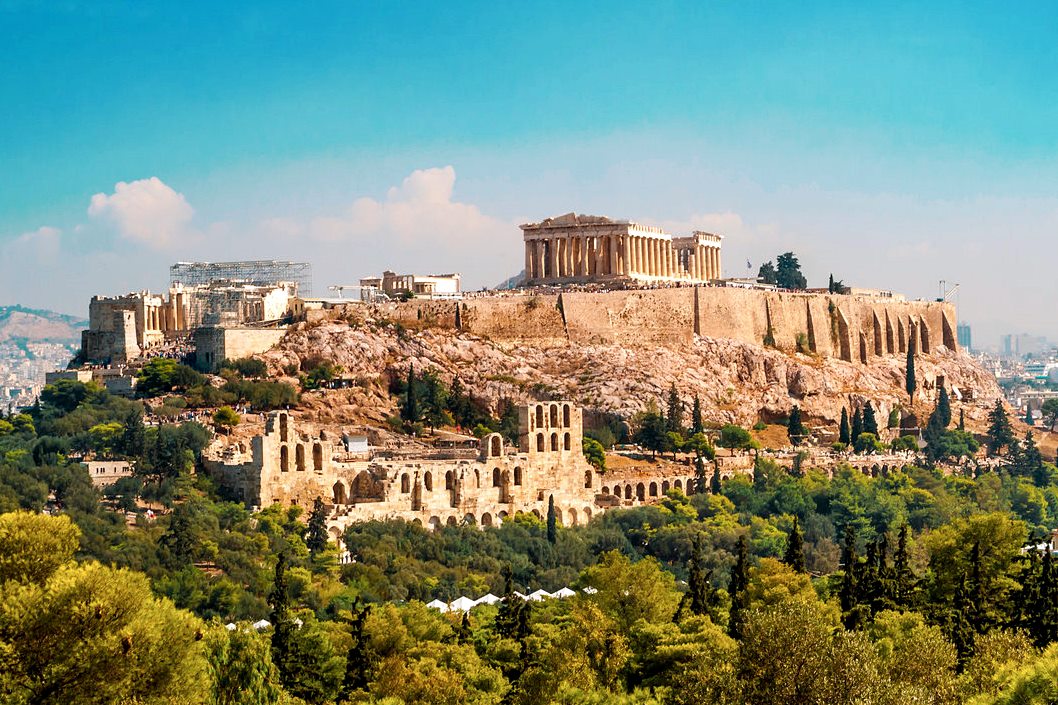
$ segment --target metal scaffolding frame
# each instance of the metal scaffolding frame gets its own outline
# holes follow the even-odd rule
[[[220,281],[242,282],[258,286],[267,286],[282,282],[297,282],[299,296],[311,295],[312,286],[311,263],[273,260],[257,260],[253,261],[212,262],[179,262],[170,266],[170,285],[181,284],[185,286],[208,285],[213,282]]]

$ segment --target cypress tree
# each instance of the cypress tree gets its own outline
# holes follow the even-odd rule
[[[547,539],[553,546],[557,540],[557,517],[555,508],[553,495],[549,495],[548,509],[546,523]]]
[[[714,495],[720,495],[722,491],[722,479],[718,460],[714,458],[714,470],[710,482],[710,493]]]
[[[960,413],[958,425],[958,431],[965,431],[964,412],[962,408],[960,408]]]
[[[325,550],[329,542],[326,525],[327,515],[322,499],[319,495],[314,501],[308,520],[305,538],[306,545],[312,555],[316,554]]]
[[[402,418],[409,423],[416,423],[420,420],[421,412],[417,396],[416,383],[416,378],[413,365],[410,365],[407,377],[405,403],[402,412]]]
[[[947,429],[950,425],[952,419],[952,415],[950,403],[950,398],[944,386],[940,387],[937,405],[935,412],[938,416],[938,422],[942,430]]]
[[[855,444],[860,435],[864,432],[862,414],[860,409],[857,409],[853,416],[851,432],[851,442]]]
[[[704,493],[708,483],[705,472],[704,458],[702,456],[698,456],[695,461],[695,481],[694,485],[695,493]]]
[[[669,432],[682,433],[682,405],[674,382],[670,388],[668,396],[666,414],[667,429]]]
[[[1058,639],[1058,591],[1056,591],[1056,577],[1051,552],[1048,548],[1044,550],[1041,569],[1037,590],[1037,605],[1035,610],[1038,624],[1036,632],[1037,644],[1043,648]]]
[[[729,590],[731,605],[728,626],[728,632],[731,637],[736,639],[740,638],[744,623],[747,600],[746,590],[748,586],[748,573],[749,563],[747,543],[745,536],[741,535],[738,541],[736,556],[736,562],[733,567],[729,582]]]
[[[795,515],[793,526],[788,538],[788,542],[786,551],[783,557],[783,562],[795,571],[799,573],[803,573],[807,572],[804,550],[803,538],[799,526],[798,518]]]
[[[351,701],[355,692],[368,689],[368,671],[370,660],[367,650],[368,642],[364,635],[364,626],[371,609],[370,605],[361,606],[359,597],[351,608],[350,629],[351,643],[347,652],[346,665],[346,671],[341,691],[341,701]]]
[[[1026,404],[1024,423],[1030,427],[1034,425],[1033,414],[1032,416],[1031,408]]]
[[[700,397],[696,394],[693,401],[691,420],[691,434],[702,433],[704,430]]]
[[[845,406],[842,410],[841,420],[839,430],[839,441],[846,445],[851,445],[851,431],[847,409]]]
[[[874,410],[871,401],[866,402],[863,412],[863,432],[872,434],[878,437],[878,425],[876,419]]]
[[[290,605],[286,573],[288,558],[285,549],[278,557],[275,568],[273,588],[269,596],[269,602],[271,609],[270,617],[273,627],[271,646],[272,660],[278,671],[281,683],[285,686],[293,681],[292,658],[294,647],[293,640],[295,625],[290,616]]]
[[[917,387],[914,363],[914,342],[910,340],[907,349],[907,354],[905,372],[905,388],[909,396],[909,401],[913,408],[914,393]]]
[[[791,410],[788,421],[788,434],[793,445],[799,445],[807,434],[804,426],[802,420],[801,412],[799,406],[795,405]]]
[[[856,547],[856,535],[852,524],[846,524],[844,531],[844,539],[842,553],[842,561],[844,568],[842,584],[839,594],[840,604],[843,615],[843,623],[847,629],[854,629],[859,624],[858,603],[858,580],[859,562]]]
[[[909,525],[905,524],[901,527],[898,537],[897,549],[894,554],[893,569],[893,587],[891,593],[892,600],[898,607],[909,608],[911,604],[915,581],[915,577],[910,565],[910,557],[908,545],[909,531]]]
[[[715,601],[715,591],[710,582],[710,573],[704,569],[704,561],[701,534],[694,538],[692,557],[688,567],[688,584],[689,608],[692,613],[699,616],[708,614],[709,609]]]

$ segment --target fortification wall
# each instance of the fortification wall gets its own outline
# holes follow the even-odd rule
[[[454,328],[497,341],[528,341],[551,344],[683,345],[692,342],[694,334],[773,347],[791,352],[796,350],[863,363],[875,356],[903,354],[913,342],[917,351],[928,353],[939,344],[956,350],[955,313],[953,304],[923,301],[910,302],[842,295],[808,294],[719,287],[686,287],[669,289],[589,292],[565,292],[558,295],[520,295],[474,298],[458,302],[443,301],[409,302],[385,305],[388,317],[409,324]]]

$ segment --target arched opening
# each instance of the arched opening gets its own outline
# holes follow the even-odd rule
[[[600,492],[604,495],[609,495],[610,491],[608,486],[603,486]]]
[[[305,470],[305,452],[304,447],[300,442],[296,446],[296,469],[299,473]]]
[[[314,471],[321,474],[323,470],[323,456],[322,445],[316,442],[313,446],[313,463]]]
[[[636,490],[636,496],[638,500],[643,501],[645,498],[645,487],[643,483],[637,483]]]
[[[554,428],[559,426],[558,408],[557,405],[552,404],[549,408],[549,416],[550,426]]]
[[[432,473],[428,471],[424,473],[423,482],[424,487],[428,492],[433,490]]]
[[[337,481],[332,487],[334,503],[339,505],[346,504],[346,493],[345,488],[341,481]]]
[[[566,452],[571,450],[571,434],[567,432],[564,434],[563,441],[563,448]]]
[[[481,521],[481,525],[484,527],[493,527],[493,522],[491,514],[487,512],[482,514]]]
[[[445,490],[452,490],[454,487],[454,476],[453,471],[450,470],[445,473]]]
[[[563,407],[563,426],[568,428],[571,424],[570,416],[571,416],[570,410],[570,406],[566,403]]]
[[[474,472],[475,476],[475,486],[479,489],[481,485],[480,476],[480,470],[476,468],[475,468]]]
[[[538,433],[537,436],[536,448],[537,452],[545,452],[545,442],[543,433]]]
[[[674,488],[682,491],[683,487],[682,482],[679,478],[674,481]]]
[[[280,425],[280,441],[284,443],[288,441],[288,415],[284,413],[279,415]]]
[[[508,514],[507,512],[503,511],[502,511],[497,515],[498,523],[500,523],[501,524],[507,520]]]
[[[658,497],[658,487],[655,481],[649,484],[649,495],[652,497]]]
[[[439,517],[435,516],[431,516],[428,522],[428,525],[431,530],[435,530],[441,527],[441,522]]]
[[[536,405],[536,427],[542,427],[544,424],[544,420],[543,409],[542,405]]]
[[[575,509],[571,508],[568,512],[568,526],[576,526],[578,522],[578,518],[577,513]]]
[[[543,519],[543,515],[539,509],[534,509],[533,508],[532,513],[537,519]]]
[[[589,523],[592,516],[592,510],[586,506],[583,510],[584,519],[585,523]]]
[[[558,442],[559,444],[558,433],[552,432],[550,439],[550,446],[549,450],[554,452],[559,450]]]
[[[493,457],[499,457],[502,453],[502,444],[500,436],[496,435],[491,438],[490,445],[490,455]]]
[[[407,473],[403,473],[401,477],[401,487],[400,491],[405,494],[410,492],[410,479]]]
[[[282,472],[289,472],[289,451],[288,447],[284,445],[280,450],[280,466]]]
[[[457,525],[457,521],[455,517],[453,516],[449,516],[446,521],[446,525],[449,526],[453,527]]]
[[[632,485],[626,485],[625,488],[624,496],[626,500],[632,500]]]
[[[514,467],[514,485],[518,486],[522,485],[522,471],[521,467]]]
[[[668,480],[664,480],[662,483],[662,492],[663,494],[667,494],[670,488],[670,484]]]
[[[475,518],[472,513],[467,513],[463,519],[463,523],[468,526],[475,526],[477,523]]]
[[[685,490],[687,494],[692,494],[695,490],[695,483],[692,478],[688,478],[686,482],[686,486]]]
[[[594,472],[590,469],[585,471],[584,479],[585,477],[584,486],[586,488],[592,488],[593,478]]]
[[[492,475],[492,487],[500,487],[501,483],[501,472],[499,468],[494,468]]]

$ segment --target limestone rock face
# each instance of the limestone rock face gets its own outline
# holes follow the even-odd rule
[[[386,388],[391,375],[406,374],[409,363],[417,370],[432,369],[448,381],[457,376],[472,393],[494,405],[501,400],[526,401],[545,397],[575,400],[588,412],[608,412],[628,419],[653,401],[661,405],[673,382],[686,401],[698,394],[707,421],[738,423],[742,425],[784,417],[795,403],[815,422],[836,426],[843,407],[872,401],[882,423],[893,406],[909,407],[904,385],[905,355],[870,356],[867,364],[845,362],[834,358],[785,352],[733,340],[695,336],[689,345],[661,347],[630,344],[538,344],[494,341],[440,328],[412,330],[380,322],[355,325],[333,321],[292,329],[278,347],[261,356],[279,376],[287,367],[318,359],[331,360],[357,381],[351,389],[306,394],[306,406],[324,422],[380,422],[395,411]],[[967,355],[936,345],[930,354],[916,356],[917,390],[914,407],[920,416],[934,407],[937,377],[973,400],[954,404],[972,429],[982,428],[988,410],[1002,394],[994,378]]]

